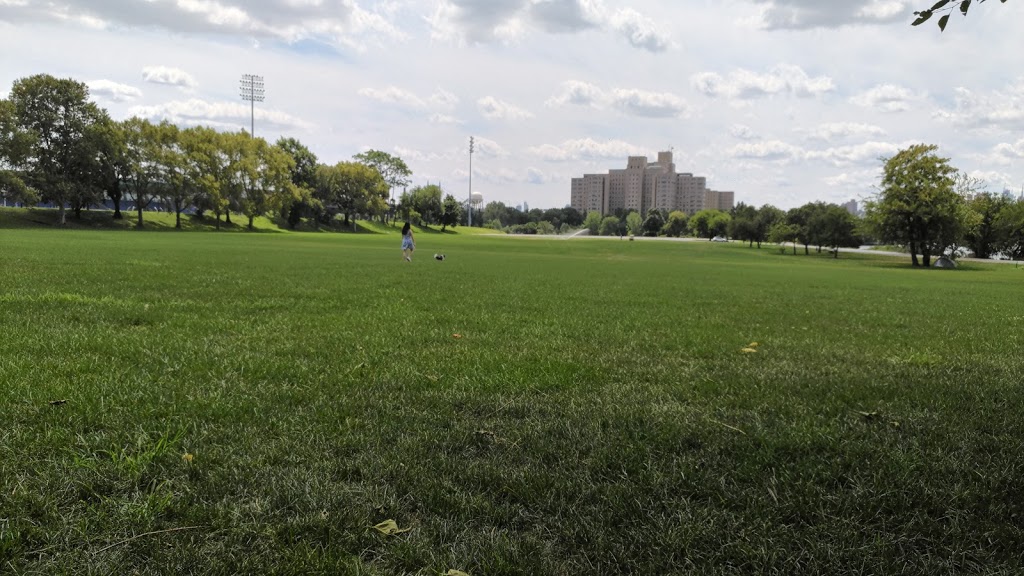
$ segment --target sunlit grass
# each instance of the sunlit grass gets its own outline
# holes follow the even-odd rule
[[[62,230],[0,230],[0,415],[0,573],[262,573],[439,574],[455,568],[472,574],[1019,573],[1024,529],[1024,432],[1020,410],[1024,377],[1024,269],[969,263],[958,271],[912,270],[903,259],[844,254],[839,260],[706,243],[498,238],[421,234],[412,264],[401,260],[397,236],[368,234],[147,234]],[[405,532],[388,537],[371,527],[390,518]]]

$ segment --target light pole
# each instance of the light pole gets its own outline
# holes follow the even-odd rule
[[[468,226],[472,228],[472,157],[474,150],[474,137],[471,135],[469,145],[469,182],[468,201],[467,205],[468,211]]]
[[[254,104],[256,101],[263,102],[265,93],[264,88],[264,80],[262,76],[247,74],[243,74],[240,83],[240,94],[243,101],[249,101],[251,104],[251,124],[250,137],[254,137]]]

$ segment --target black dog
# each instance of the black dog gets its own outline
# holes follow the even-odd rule
[[[445,259],[445,255],[443,254],[434,254],[434,258],[437,260],[442,261]]]

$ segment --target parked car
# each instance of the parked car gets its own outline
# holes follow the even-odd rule
[[[711,237],[711,242],[729,242],[728,238],[727,238],[723,236],[716,236],[712,238]]]

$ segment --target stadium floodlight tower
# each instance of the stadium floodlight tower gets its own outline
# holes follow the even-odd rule
[[[469,206],[470,208],[468,216],[468,226],[472,228],[472,202],[473,198],[472,187],[472,157],[474,150],[474,137],[470,135],[469,144]]]
[[[249,74],[243,74],[240,83],[240,94],[243,101],[249,101],[251,105],[251,124],[250,137],[254,137],[254,105],[256,101],[263,102],[265,93],[263,76]]]

